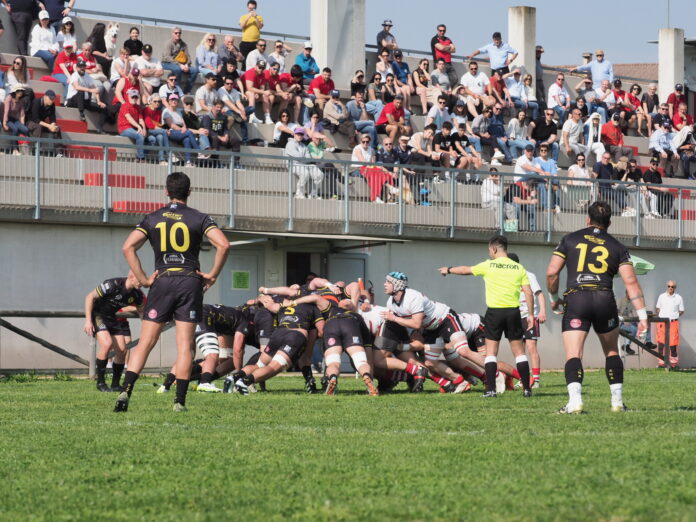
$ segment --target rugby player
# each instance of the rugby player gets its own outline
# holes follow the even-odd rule
[[[129,367],[124,379],[125,390],[118,396],[114,409],[115,413],[127,411],[134,385],[160,335],[165,323],[174,319],[176,328],[177,357],[175,362],[177,387],[173,411],[186,411],[185,402],[192,366],[191,346],[193,345],[195,328],[202,318],[203,292],[215,283],[228,255],[230,243],[211,217],[187,206],[186,202],[191,192],[190,179],[183,172],[174,172],[166,177],[166,190],[170,204],[146,216],[129,235],[122,248],[124,256],[135,276],[142,286],[151,288],[144,310],[141,337],[129,360]],[[209,272],[200,272],[199,253],[201,244],[206,236],[216,249],[213,265]],[[137,251],[149,240],[154,253],[155,272],[149,277],[144,273]]]
[[[127,277],[114,278],[105,280],[85,297],[85,322],[83,330],[88,336],[95,336],[99,347],[96,359],[97,389],[102,392],[121,392],[120,379],[125,365],[127,340],[130,336],[130,330],[127,320],[121,320],[115,316],[118,311],[128,312],[136,311],[142,316],[142,308],[146,298],[140,289],[141,285],[133,272],[129,271]],[[113,370],[111,388],[105,384],[105,376],[108,356],[111,349],[115,352],[112,365]]]
[[[496,397],[497,355],[503,332],[509,342],[516,361],[516,366],[523,385],[525,397],[531,397],[528,359],[525,354],[523,341],[524,331],[519,309],[520,289],[524,293],[529,311],[533,309],[533,296],[524,267],[508,258],[507,253],[508,243],[506,237],[497,235],[488,242],[489,259],[473,266],[441,267],[437,270],[444,276],[450,274],[483,276],[486,290],[486,301],[488,308],[484,319],[486,342],[485,372],[486,376],[486,390],[483,397]],[[533,316],[527,316],[527,328],[533,327]]]
[[[566,355],[565,372],[569,401],[558,413],[574,414],[583,412],[582,390],[583,372],[582,359],[585,341],[591,326],[595,330],[605,355],[605,367],[611,393],[611,412],[627,411],[623,401],[623,364],[618,351],[619,320],[613,289],[613,278],[618,273],[621,277],[639,319],[637,335],[641,337],[647,330],[647,314],[642,290],[636,276],[629,253],[625,246],[607,232],[611,222],[611,206],[605,201],[596,201],[588,208],[588,227],[564,236],[554,251],[547,269],[547,284],[552,310],[558,310],[565,305],[562,323],[562,335]],[[560,273],[565,266],[567,273],[566,290],[561,299],[558,294]]]

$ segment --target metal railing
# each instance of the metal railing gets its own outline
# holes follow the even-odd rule
[[[653,186],[640,183],[605,182],[557,176],[552,180],[537,179],[528,194],[514,185],[520,176],[502,171],[496,184],[489,177],[489,172],[417,165],[358,164],[338,159],[301,160],[284,156],[282,149],[268,148],[261,154],[214,151],[210,158],[198,159],[193,153],[193,166],[183,166],[185,150],[130,145],[0,136],[0,210],[5,220],[28,215],[39,221],[49,209],[54,220],[57,212],[69,220],[77,214],[91,214],[97,221],[123,223],[128,218],[155,210],[165,203],[165,175],[175,170],[185,170],[193,181],[190,205],[219,218],[221,225],[229,229],[250,227],[270,231],[304,231],[309,229],[324,233],[353,233],[430,238],[456,238],[468,233],[501,231],[531,242],[551,242],[559,235],[585,226],[587,205],[599,198],[609,201],[614,209],[612,232],[639,247],[645,239],[668,248],[692,248],[696,238],[696,194],[687,187],[672,185]]]

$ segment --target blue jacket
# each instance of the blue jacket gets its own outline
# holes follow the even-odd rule
[[[320,70],[313,56],[309,55],[307,58],[304,53],[302,53],[296,57],[295,63],[301,67],[303,71],[303,79],[313,79],[320,71]]]

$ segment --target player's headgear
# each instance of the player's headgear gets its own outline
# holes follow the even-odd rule
[[[386,275],[386,280],[392,284],[394,289],[394,293],[403,290],[407,287],[408,283],[408,278],[404,273],[400,272],[393,271]]]

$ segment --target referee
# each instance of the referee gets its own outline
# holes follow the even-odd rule
[[[507,240],[504,236],[497,235],[490,239],[488,246],[490,259],[473,266],[442,267],[438,269],[441,275],[445,276],[449,274],[483,276],[485,284],[487,309],[484,320],[486,343],[485,369],[486,377],[486,390],[483,397],[496,397],[495,383],[497,371],[497,354],[503,332],[510,343],[511,349],[516,359],[516,365],[524,390],[524,397],[530,397],[532,393],[530,386],[530,369],[523,342],[524,330],[533,328],[534,318],[532,314],[527,316],[527,324],[523,328],[519,307],[520,290],[524,292],[528,311],[533,309],[533,296],[525,268],[508,257],[507,249],[508,245]]]

